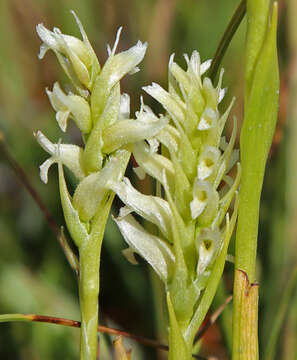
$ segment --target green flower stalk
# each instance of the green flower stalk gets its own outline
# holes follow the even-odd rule
[[[131,143],[153,138],[168,124],[168,118],[160,118],[144,112],[137,114],[137,120],[130,119],[130,105],[129,96],[120,92],[120,81],[126,74],[138,71],[137,65],[142,61],[148,44],[139,42],[129,50],[115,54],[119,40],[121,29],[118,31],[115,43],[112,49],[108,46],[108,59],[102,68],[89,42],[85,32],[77,16],[72,11],[82,36],[82,40],[61,33],[59,29],[49,30],[40,23],[37,27],[37,32],[43,42],[39,55],[41,59],[50,48],[55,53],[61,65],[71,82],[73,88],[67,94],[57,82],[51,90],[45,90],[56,113],[56,119],[62,131],[66,132],[69,119],[73,120],[81,132],[84,143],[83,148],[74,144],[53,143],[39,131],[35,134],[38,142],[50,156],[40,167],[40,177],[47,184],[49,167],[54,163],[58,163],[60,195],[66,224],[73,240],[79,251],[79,291],[82,323],[81,330],[81,359],[92,360],[96,358],[97,346],[97,334],[100,251],[106,223],[114,195],[107,184],[111,181],[118,182],[122,179],[129,160],[132,148]],[[67,166],[77,180],[78,184],[73,195],[69,194],[62,166]]]
[[[240,180],[241,169],[238,161],[239,153],[234,148],[237,128],[235,119],[231,137],[228,144],[222,133],[233,103],[233,101],[224,113],[220,114],[218,107],[225,93],[222,84],[223,70],[216,88],[208,77],[201,78],[210,66],[210,60],[201,64],[198,52],[194,51],[190,58],[186,55],[187,68],[185,72],[171,57],[169,63],[169,91],[154,83],[142,88],[164,107],[166,114],[159,117],[160,121],[167,119],[167,123],[157,134],[147,141],[134,142],[133,154],[139,166],[134,171],[141,178],[147,174],[153,177],[159,185],[159,196],[144,195],[134,189],[128,179],[124,177],[121,181],[109,180],[109,186],[125,204],[115,220],[129,248],[124,251],[129,260],[135,263],[134,253],[139,254],[149,263],[163,281],[166,289],[170,325],[169,336],[169,359],[191,359],[194,338],[209,308],[221,276],[227,255],[228,244],[236,221],[238,203],[236,199],[231,217],[228,211],[237,192]],[[148,233],[131,214],[133,211],[155,225],[159,230],[157,234]],[[151,109],[143,103],[137,117],[154,116]],[[229,173],[235,165],[238,169],[234,180]]]
[[[272,8],[270,0],[247,0],[247,32],[245,78],[245,107],[244,120],[240,137],[241,160],[242,166],[242,176],[238,222],[235,246],[235,269],[233,315],[233,351],[232,355],[234,360],[255,360],[259,358],[258,349],[258,288],[256,272],[256,262],[260,199],[266,163],[271,145],[277,119],[279,95],[279,74],[276,38],[277,30],[277,2],[274,2]]]

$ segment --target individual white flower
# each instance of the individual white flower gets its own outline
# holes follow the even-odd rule
[[[75,122],[80,130],[85,134],[90,133],[92,126],[91,113],[89,105],[87,101],[83,97],[70,93],[67,95],[63,92],[58,83],[56,82],[53,87],[53,91],[46,89],[46,92],[50,100],[52,106],[56,112],[56,119],[62,131],[66,132],[68,119],[71,116]]]
[[[196,246],[198,251],[199,257],[197,267],[197,275],[201,275],[211,263],[213,261],[221,243],[221,235],[218,229],[213,230],[208,228],[203,228],[197,237],[196,242]]]
[[[77,145],[67,144],[56,144],[51,142],[41,131],[37,131],[34,135],[42,148],[52,156],[44,162],[40,167],[40,176],[43,182],[47,184],[48,178],[48,170],[52,164],[60,162],[69,168],[78,180],[83,180],[85,173],[81,164],[81,161],[83,149]]]
[[[80,93],[86,97],[87,93],[83,88],[91,89],[93,85],[93,82],[100,70],[100,66],[96,56],[90,44],[86,34],[80,21],[74,12],[72,11],[73,16],[74,16],[80,30],[83,40],[77,38],[72,36],[63,34],[58,28],[54,28],[53,31],[48,30],[43,24],[38,24],[36,28],[37,32],[43,43],[40,48],[39,58],[42,59],[47,51],[51,49],[54,51],[64,70]]]

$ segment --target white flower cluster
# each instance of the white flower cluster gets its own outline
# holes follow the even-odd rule
[[[230,238],[237,218],[237,203],[230,220],[228,210],[239,185],[241,169],[238,160],[238,150],[233,150],[236,137],[236,121],[234,121],[233,131],[229,143],[221,136],[233,102],[222,116],[217,108],[226,93],[221,87],[223,70],[216,88],[208,77],[200,78],[210,66],[210,60],[201,64],[198,52],[194,51],[191,57],[185,56],[188,68],[185,72],[171,57],[169,63],[169,91],[154,83],[142,88],[160,103],[166,111],[166,115],[161,115],[160,119],[167,118],[168,122],[154,137],[146,141],[142,140],[134,144],[133,154],[139,166],[135,171],[142,179],[145,174],[152,176],[162,188],[159,192],[164,197],[143,195],[132,186],[127,178],[119,182],[111,181],[111,187],[126,205],[115,220],[130,248],[127,252],[131,260],[131,252],[135,252],[142,256],[154,269],[164,282],[172,300],[178,320],[188,322],[202,290],[206,287],[212,266],[222,247]],[[135,212],[158,227],[159,235],[148,233],[130,213]],[[151,109],[143,104],[139,114],[152,115]],[[237,174],[235,180],[228,174],[237,162]]]
[[[167,123],[167,119],[163,118],[159,119],[152,114],[138,114],[136,121],[130,118],[130,100],[129,95],[120,93],[120,81],[127,73],[134,73],[139,70],[137,66],[142,60],[146,52],[147,44],[138,41],[136,45],[126,51],[116,54],[117,47],[122,29],[118,30],[115,43],[112,49],[108,46],[108,58],[102,69],[82,26],[76,15],[72,11],[82,36],[82,40],[68,35],[64,35],[57,27],[50,31],[40,23],[37,27],[37,32],[43,42],[40,49],[39,57],[42,58],[48,50],[53,50],[72,84],[72,91],[66,93],[57,82],[53,85],[53,90],[45,89],[52,106],[56,112],[56,119],[60,128],[64,133],[67,129],[68,120],[72,119],[80,130],[85,143],[84,148],[73,144],[52,143],[40,130],[36,134],[37,142],[52,156],[40,166],[40,177],[47,184],[49,167],[53,164],[60,163],[59,172],[61,196],[65,218],[70,232],[77,245],[81,244],[88,235],[85,230],[110,191],[106,183],[111,180],[120,180],[124,173],[131,153],[130,148],[132,143],[155,136]],[[67,166],[75,176],[79,183],[72,199],[68,193],[63,173],[62,165]]]
[[[136,119],[130,119],[130,102],[128,94],[120,94],[120,81],[125,74],[138,72],[138,65],[144,57],[147,45],[139,42],[127,51],[115,54],[121,30],[117,34],[115,43],[112,49],[108,46],[108,58],[102,69],[80,22],[74,14],[82,36],[82,40],[63,34],[56,28],[51,32],[42,25],[37,25],[37,31],[43,42],[40,52],[41,59],[49,48],[53,50],[72,84],[74,90],[66,94],[57,82],[51,91],[47,89],[47,94],[56,113],[56,119],[62,131],[66,132],[68,119],[72,119],[80,130],[85,143],[84,147],[70,144],[53,144],[39,131],[36,135],[38,142],[52,156],[40,166],[42,180],[46,183],[49,166],[58,162],[61,200],[67,225],[73,240],[79,248],[103,232],[100,218],[112,191],[117,194],[126,205],[115,220],[129,247],[124,253],[135,264],[134,251],[143,257],[153,268],[164,282],[169,299],[168,306],[172,303],[177,322],[185,329],[190,321],[202,292],[206,289],[213,265],[223,246],[228,245],[237,218],[237,200],[231,218],[228,211],[239,186],[241,170],[238,161],[238,150],[234,150],[237,129],[235,120],[229,144],[222,135],[233,101],[224,113],[220,114],[218,106],[225,94],[222,84],[222,71],[216,88],[209,78],[203,75],[209,68],[210,60],[201,64],[198,52],[194,51],[189,59],[186,54],[187,70],[183,70],[171,57],[169,63],[169,79],[168,92],[156,83],[142,88],[160,103],[166,111],[164,115],[156,116],[150,108],[141,101],[141,108],[136,114]],[[138,165],[134,170],[141,179],[147,174],[154,178],[158,186],[158,196],[143,195],[133,187],[128,179],[123,177],[132,150]],[[79,180],[73,196],[69,195],[63,173],[63,165],[67,166]],[[159,230],[154,234],[150,233],[131,215],[133,211],[156,226]],[[237,162],[237,173],[234,180],[229,173]]]

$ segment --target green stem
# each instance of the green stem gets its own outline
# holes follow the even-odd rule
[[[245,114],[240,139],[240,144],[242,171],[238,221],[235,248],[235,270],[233,320],[233,360],[258,360],[258,331],[257,327],[258,307],[258,286],[254,283],[256,278],[256,260],[259,214],[260,199],[263,182],[265,167],[273,136],[277,117],[279,90],[279,83],[276,41],[277,17],[277,3],[273,7],[271,21],[269,21],[269,0],[248,0],[247,5],[248,26],[246,52],[245,81]]]
[[[81,310],[81,344],[80,360],[90,360],[96,358],[97,348],[97,334],[98,312],[99,279],[99,258],[93,249],[86,247],[87,248],[79,252],[80,256],[80,270],[81,268],[79,283],[80,308]]]
[[[100,256],[105,227],[114,195],[111,195],[107,201],[98,211],[92,226],[95,230],[91,232],[89,240],[81,245],[79,249],[80,270],[79,289],[81,315],[80,360],[95,360],[97,356],[97,337],[98,315],[99,276],[100,272]]]
[[[216,76],[216,75],[226,51],[244,16],[246,12],[246,0],[241,0],[241,1],[230,21],[222,37],[215,54],[210,68],[207,75],[213,82]]]
[[[193,342],[186,344],[182,331],[176,317],[173,305],[171,299],[170,293],[168,291],[167,296],[167,302],[169,318],[169,334],[168,338],[169,348],[169,353],[168,360],[191,360],[192,356],[192,350]]]

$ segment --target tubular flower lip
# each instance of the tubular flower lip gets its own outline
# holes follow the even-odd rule
[[[229,240],[234,227],[237,215],[237,207],[232,214],[230,206],[239,186],[241,171],[238,161],[238,150],[234,150],[237,129],[235,118],[232,134],[228,144],[222,133],[234,100],[225,112],[221,114],[218,107],[226,92],[222,87],[222,69],[216,88],[208,77],[201,78],[211,64],[209,60],[201,64],[199,53],[195,50],[190,57],[185,55],[188,70],[183,70],[171,57],[169,63],[169,82],[168,91],[156,83],[142,88],[162,105],[166,113],[158,117],[168,119],[167,123],[153,136],[145,141],[139,141],[134,144],[133,154],[138,165],[135,171],[141,179],[147,174],[153,177],[160,186],[158,192],[162,197],[144,195],[134,189],[125,178],[119,182],[110,182],[110,187],[126,205],[125,211],[121,211],[116,221],[126,241],[132,250],[144,258],[155,270],[164,282],[170,296],[177,321],[183,329],[190,321],[199,300],[208,284],[212,269],[225,243]],[[139,224],[132,220],[132,211],[158,227],[159,238],[171,249],[173,255],[169,260],[160,254],[160,263],[152,262],[151,253],[145,249],[151,241],[151,247],[156,247],[155,231],[154,235],[143,229],[140,235]],[[142,103],[139,114],[146,112],[151,116],[152,110]],[[234,180],[228,173],[237,162],[237,174]],[[169,276],[164,276],[164,261],[167,261],[167,269],[174,267]],[[145,238],[143,246],[135,234]]]

